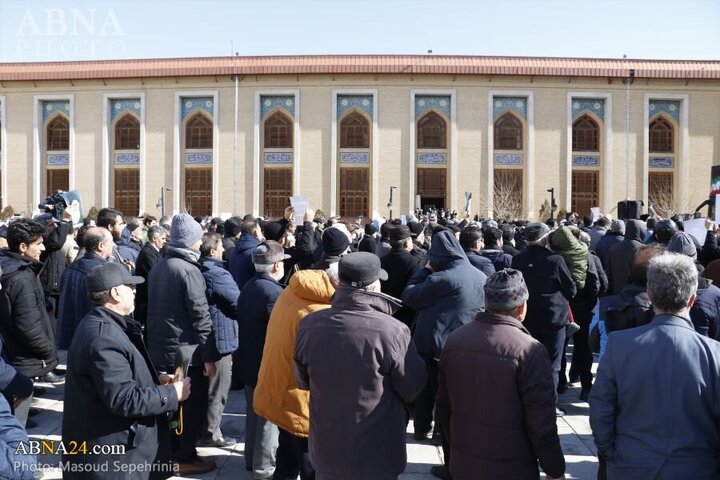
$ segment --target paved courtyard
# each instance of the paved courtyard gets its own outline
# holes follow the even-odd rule
[[[558,419],[558,429],[567,464],[566,478],[588,480],[596,478],[597,461],[588,420],[589,404],[578,401],[579,387],[574,386],[560,397],[561,406],[568,413],[563,417]],[[183,478],[252,480],[251,474],[245,470],[243,453],[245,433],[245,399],[242,391],[232,391],[223,417],[222,429],[225,434],[241,441],[233,448],[198,448],[201,456],[215,460],[218,467],[215,471],[202,475]],[[27,431],[32,439],[50,439],[59,440],[61,436],[64,385],[54,386],[48,385],[45,392],[38,396],[34,401],[33,407],[39,410],[32,418],[38,426]],[[431,466],[442,463],[442,449],[425,442],[421,443],[412,439],[412,422],[408,430],[408,466],[400,478],[404,480],[429,480],[435,478],[429,473]],[[39,459],[43,479],[60,479],[59,457],[43,456]]]

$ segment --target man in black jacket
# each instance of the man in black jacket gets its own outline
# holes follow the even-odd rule
[[[463,230],[460,234],[459,242],[467,256],[468,259],[473,266],[482,272],[487,277],[495,273],[495,268],[491,260],[480,253],[483,248],[483,235],[481,230],[473,226],[469,226]]]
[[[64,478],[107,478],[107,474],[77,473],[80,467],[90,468],[108,464],[110,470],[133,466],[139,468],[132,478],[166,478],[174,475],[174,466],[171,460],[169,428],[165,414],[177,410],[179,402],[187,399],[190,393],[190,378],[175,382],[169,375],[159,377],[152,366],[144,344],[140,324],[129,317],[135,307],[133,286],[144,282],[143,277],[131,276],[125,267],[117,263],[104,263],[87,274],[87,290],[95,306],[81,322],[68,352],[68,369],[62,429],[62,436],[66,443],[72,441],[85,446],[90,451],[96,446],[125,445],[125,452],[81,455],[63,455],[63,461],[75,466],[64,473]]]
[[[167,231],[158,224],[149,228],[147,233],[148,241],[143,247],[138,255],[136,267],[136,274],[148,281],[150,270],[162,259],[167,237]],[[134,318],[145,325],[147,317],[148,289],[146,283],[142,283],[137,286],[135,299],[136,307]]]
[[[390,234],[391,251],[381,259],[381,265],[388,275],[387,281],[381,282],[381,292],[399,299],[409,280],[417,270],[423,267],[426,261],[423,255],[412,255],[414,248],[412,234],[406,225],[394,226]],[[414,319],[415,311],[404,304],[393,316],[411,328]]]
[[[43,237],[45,227],[31,220],[22,218],[10,223],[7,237],[9,250],[0,252],[0,266],[2,270],[2,283],[3,287],[0,291],[0,333],[3,337],[9,358],[19,372],[30,378],[47,375],[57,364],[57,352],[52,324],[45,306],[45,296],[38,275],[43,266],[39,259],[44,250]],[[15,413],[20,423],[25,426],[32,398],[31,394],[30,398],[17,407]]]
[[[608,277],[609,287],[608,292],[614,295],[619,294],[623,287],[628,283],[630,275],[630,270],[633,263],[636,252],[644,245],[644,241],[646,234],[646,228],[644,222],[637,220],[628,220],[625,227],[625,236],[623,241],[610,249],[607,258],[606,273]]]

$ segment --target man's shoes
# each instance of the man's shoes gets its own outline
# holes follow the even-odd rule
[[[432,438],[431,435],[431,431],[426,431],[428,432],[417,432],[413,433],[413,439],[417,441],[426,441]]]
[[[556,407],[556,417],[563,417],[565,415],[565,411],[561,410],[561,409]]]
[[[204,447],[223,448],[232,447],[237,444],[237,440],[230,437],[225,436],[218,439],[211,439],[213,438],[205,439],[201,439],[198,443],[198,447]]]
[[[448,469],[445,465],[436,465],[431,468],[430,473],[434,476],[443,480],[453,480]]]
[[[65,381],[65,377],[57,375],[52,372],[50,372],[45,375],[37,378],[37,381],[41,383],[54,384],[52,385],[63,384]]]
[[[203,474],[211,471],[216,468],[215,462],[211,460],[203,460],[197,457],[195,459],[187,462],[177,461],[177,475],[183,476],[197,474]]]

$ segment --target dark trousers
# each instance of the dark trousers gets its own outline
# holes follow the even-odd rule
[[[208,378],[203,375],[203,366],[190,366],[188,369],[188,376],[191,380],[191,393],[189,398],[184,402],[183,411],[183,430],[180,436],[174,435],[174,456],[177,461],[191,461],[197,456],[196,445],[201,433],[203,421],[205,417],[208,406]]]
[[[209,387],[208,402],[208,406],[204,420],[203,437],[207,439],[216,440],[221,440],[223,436],[220,426],[223,414],[228,398],[231,380],[231,372],[232,362],[231,355],[227,354],[216,362],[216,375],[208,380]]]
[[[552,368],[555,391],[555,399],[557,403],[557,389],[559,381],[559,375],[562,355],[564,350],[566,330],[564,326],[553,329],[547,329],[536,331],[531,331],[532,336],[545,346],[550,358]]]
[[[414,430],[416,433],[427,434],[432,428],[433,414],[438,388],[438,361],[432,355],[420,354],[425,362],[427,373],[427,380],[425,385],[416,398],[414,404]]]
[[[279,427],[279,443],[276,455],[276,468],[273,476],[273,480],[296,480],[298,475],[300,475],[301,480],[315,480],[315,471],[311,462],[308,450],[308,439],[295,436]]]
[[[580,330],[575,333],[573,339],[574,347],[570,370],[570,377],[579,376],[581,383],[582,389],[589,389],[592,385],[593,377],[591,373],[593,358],[589,343],[589,329],[592,317],[592,310],[588,315],[576,316],[575,321],[580,326]]]

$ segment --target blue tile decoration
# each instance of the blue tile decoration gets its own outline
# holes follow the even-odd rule
[[[212,153],[187,153],[185,156],[185,163],[193,165],[200,164],[211,164],[213,158]]]
[[[140,119],[140,112],[141,104],[139,98],[135,98],[131,99],[110,99],[111,109],[111,121],[115,119],[118,115],[128,110],[134,113]]]
[[[369,163],[369,154],[364,152],[342,152],[340,155],[340,163],[349,164],[365,164]]]
[[[138,165],[140,162],[140,157],[138,153],[123,153],[115,155],[115,165]]]
[[[294,118],[295,114],[295,95],[278,95],[276,96],[261,96],[260,100],[261,108],[261,119],[264,119],[267,113],[277,108],[281,108],[290,114],[291,118]]]
[[[527,97],[493,97],[493,115],[495,119],[509,110],[514,112],[524,119],[527,119]]]
[[[578,155],[573,157],[573,166],[586,167],[598,167],[600,164],[600,157],[591,155]]]
[[[211,118],[214,117],[214,101],[213,97],[181,97],[181,119],[183,120],[191,113],[198,109],[202,110],[209,114]]]
[[[679,125],[680,119],[680,101],[664,100],[650,100],[649,107],[649,114],[650,118],[660,113],[664,113],[668,115],[676,121]]]
[[[63,113],[69,120],[70,114],[70,104],[69,100],[53,100],[51,101],[42,101],[43,123],[44,123],[52,116],[56,113]]]
[[[650,157],[649,162],[649,168],[673,168],[674,162],[674,158],[670,157]]]
[[[362,110],[368,114],[371,120],[373,119],[373,95],[338,95],[337,100],[337,118],[339,118],[346,112],[351,109],[356,108]]]
[[[272,164],[288,164],[293,162],[293,152],[266,152],[264,155],[264,162]]]
[[[447,153],[417,153],[417,164],[447,164]]]
[[[415,95],[415,118],[416,120],[422,116],[425,112],[431,109],[435,109],[441,112],[449,119],[451,115],[450,106],[451,108],[451,97],[446,95]]]
[[[64,166],[69,165],[69,154],[47,154],[47,165],[58,166]]]
[[[522,165],[523,161],[522,155],[518,154],[494,154],[494,163],[497,165]]]
[[[604,121],[605,107],[605,99],[572,98],[572,112],[574,120],[586,112],[591,112]]]

